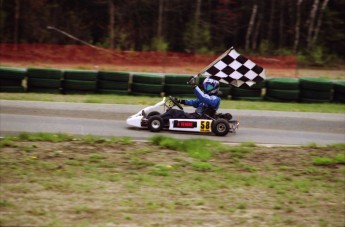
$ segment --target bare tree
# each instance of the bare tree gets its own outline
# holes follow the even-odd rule
[[[164,4],[164,0],[159,0],[159,5],[158,18],[157,35],[157,36],[159,39],[162,38],[163,22],[163,18]]]
[[[303,1],[304,0],[298,0],[296,4],[296,16],[295,33],[293,49],[293,53],[296,53],[297,51],[298,46],[300,37],[300,29],[301,13],[301,5]]]
[[[314,34],[312,38],[312,43],[315,43],[316,39],[317,40],[320,29],[322,23],[323,15],[329,1],[330,0],[324,0],[321,7],[319,15],[316,26],[314,30]]]
[[[14,24],[14,30],[13,39],[15,44],[17,44],[19,40],[19,28],[20,12],[20,0],[16,0],[15,3],[15,7]]]
[[[275,0],[271,0],[270,16],[269,20],[268,29],[267,37],[268,41],[270,41],[271,43],[272,39],[273,31],[275,19],[275,5],[276,1]]]
[[[282,48],[284,44],[285,36],[284,32],[285,24],[285,19],[284,21],[285,15],[284,13],[285,9],[285,0],[280,0],[280,11],[279,28],[279,48]]]
[[[114,29],[115,21],[115,6],[113,2],[113,0],[108,0],[109,12],[109,38],[110,48],[113,49],[115,48],[115,27]]]
[[[309,23],[308,25],[307,42],[307,47],[310,47],[312,44],[312,37],[314,29],[315,20],[318,7],[319,3],[319,0],[314,0],[310,14],[308,22]]]
[[[245,41],[245,50],[248,51],[249,49],[250,43],[250,39],[252,32],[256,16],[257,12],[258,6],[259,5],[255,4],[253,6],[251,15],[249,23],[247,30]]]
[[[197,47],[198,47],[197,40],[198,40],[197,37],[198,34],[197,33],[199,32],[200,22],[201,8],[202,0],[197,0],[195,15],[195,22],[193,30],[193,41],[194,43],[192,52],[194,53],[195,52]]]
[[[253,33],[252,37],[251,46],[252,50],[256,50],[258,46],[258,40],[260,32],[262,22],[263,18],[263,13],[262,11],[258,11],[258,18],[255,24],[254,32]]]

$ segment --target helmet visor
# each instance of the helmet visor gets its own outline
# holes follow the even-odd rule
[[[213,84],[207,83],[205,89],[207,91],[211,91],[215,89],[215,86]]]

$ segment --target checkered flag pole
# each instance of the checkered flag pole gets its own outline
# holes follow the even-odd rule
[[[250,87],[256,83],[263,81],[266,77],[264,69],[250,60],[241,55],[232,47],[225,52],[209,65],[200,71],[198,75],[205,75],[211,78],[233,85],[237,87]]]

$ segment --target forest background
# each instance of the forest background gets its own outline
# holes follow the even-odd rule
[[[80,44],[80,42],[48,29],[47,26],[54,26],[87,42],[98,47],[124,51],[151,51],[178,52],[194,54],[218,54],[233,46],[245,54],[265,56],[277,56],[292,55],[297,56],[299,64],[309,66],[319,66],[328,67],[341,66],[344,60],[345,52],[345,31],[344,33],[345,0],[191,0],[53,0],[0,0],[1,13],[0,18],[0,43],[5,44],[61,44],[65,45]]]

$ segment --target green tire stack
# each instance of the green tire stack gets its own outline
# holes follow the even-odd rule
[[[68,94],[89,93],[96,93],[97,89],[97,83],[98,71],[90,70],[65,70],[63,76],[64,76],[64,80],[62,82],[63,93]]]
[[[266,92],[265,99],[269,101],[284,102],[298,102],[299,100],[300,93],[299,86],[299,81],[298,79],[290,78],[272,78],[266,80]]]
[[[264,88],[265,84],[264,82],[259,82],[261,83],[257,83],[252,86],[248,88],[240,88],[233,86],[231,89],[231,96],[233,100],[237,100],[254,101],[261,101],[263,100],[262,93],[262,89]]]
[[[136,95],[161,96],[162,96],[163,90],[164,76],[161,74],[152,74],[136,73],[132,75],[131,92],[131,94]]]
[[[31,69],[30,67],[27,71],[27,86],[28,92],[47,93],[60,93],[61,89],[61,84],[63,72],[61,70],[55,69],[32,68]]]
[[[24,92],[25,90],[22,84],[24,79],[26,76],[27,70],[22,68],[21,68],[20,68],[0,67],[0,92]]]
[[[222,82],[218,83],[220,84],[220,89],[219,89],[221,93],[219,96],[223,98],[228,98],[229,94],[230,96],[231,87],[230,85]],[[200,88],[203,89],[203,84],[204,80],[208,77],[204,76],[200,76],[199,79],[199,83],[198,83]]]
[[[98,87],[97,89],[98,93],[105,94],[128,94],[129,92],[129,84],[130,74],[125,72],[119,72],[103,71],[99,71],[98,76]]]
[[[330,80],[318,78],[301,78],[300,81],[300,100],[301,102],[310,103],[319,103],[330,102],[333,87],[333,83]]]
[[[185,75],[179,74],[181,75],[175,74],[167,74],[168,75],[165,75],[164,83],[165,81],[164,87],[164,91],[166,96],[170,96],[187,97],[193,97],[195,96],[192,88],[191,85],[188,85],[187,82],[191,75]]]
[[[333,85],[334,92],[333,97],[333,101],[336,102],[345,103],[345,81],[336,81],[338,82],[334,82]]]

